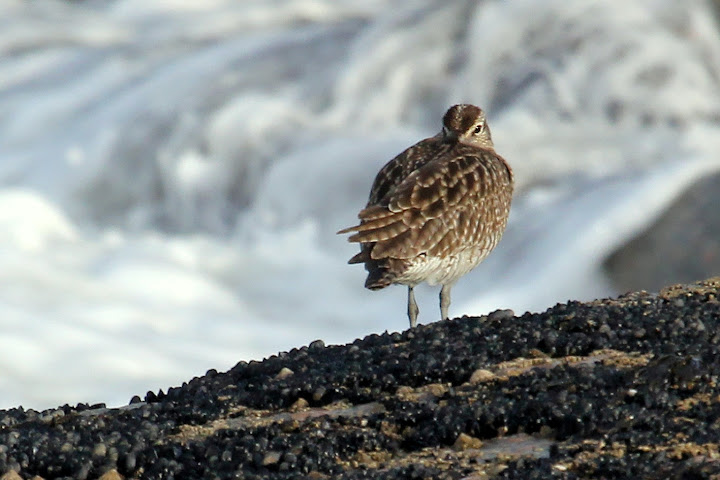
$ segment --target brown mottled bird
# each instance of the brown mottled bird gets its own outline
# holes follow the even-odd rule
[[[507,162],[495,152],[484,112],[473,104],[454,105],[445,113],[441,132],[412,146],[395,157],[380,170],[372,186],[367,205],[358,215],[360,221],[358,225],[341,230],[339,234],[356,232],[347,240],[360,243],[361,251],[350,259],[348,263],[364,263],[368,273],[365,288],[376,290],[395,284],[408,285],[408,315],[411,328],[415,326],[419,311],[413,292],[414,287],[423,282],[433,285],[441,284],[440,307],[442,319],[447,319],[451,288],[457,280],[478,265],[498,243],[506,227],[513,190],[513,173]]]

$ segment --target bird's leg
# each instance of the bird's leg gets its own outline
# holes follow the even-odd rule
[[[446,320],[450,317],[448,315],[448,311],[451,301],[451,295],[450,293],[452,285],[447,284],[442,286],[439,297],[440,301],[441,320]]]
[[[417,318],[419,311],[415,298],[413,288],[412,286],[408,286],[408,315],[410,324],[410,328],[414,328],[416,325]]]

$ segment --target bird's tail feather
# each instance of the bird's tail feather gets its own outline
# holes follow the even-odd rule
[[[371,290],[378,290],[386,287],[392,284],[394,279],[394,274],[391,273],[385,265],[372,265],[366,264],[369,273],[365,283],[365,287]]]

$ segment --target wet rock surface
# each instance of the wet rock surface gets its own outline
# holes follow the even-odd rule
[[[242,362],[226,373],[210,372],[179,387],[133,399],[130,405],[117,409],[83,405],[39,412],[20,408],[0,411],[0,479],[58,478],[267,479],[313,478],[317,479],[656,478],[709,478],[720,473],[720,301],[720,277],[693,285],[667,288],[659,294],[635,293],[615,299],[557,305],[545,312],[514,317],[506,313],[438,322],[401,333],[372,335],[345,346],[326,346],[320,342],[257,362]]]

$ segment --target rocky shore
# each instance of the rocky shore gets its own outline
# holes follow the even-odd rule
[[[720,474],[720,277],[688,286],[669,287],[656,294],[642,292],[594,302],[560,304],[543,313],[527,313],[517,318],[508,310],[481,317],[467,317],[421,326],[411,331],[371,335],[346,346],[325,346],[321,341],[257,362],[242,362],[226,373],[210,372],[179,387],[134,398],[126,408],[108,409],[101,405],[80,405],[39,412],[20,408],[0,411],[0,479],[135,479],[433,479],[718,478]]]

